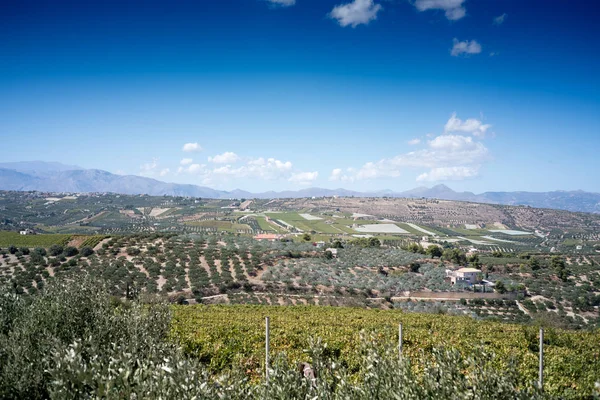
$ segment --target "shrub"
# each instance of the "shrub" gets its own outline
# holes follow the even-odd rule
[[[117,376],[117,369],[112,373],[104,368],[112,364],[133,370],[137,362],[144,363],[174,353],[164,341],[168,332],[169,310],[162,305],[153,305],[145,308],[136,304],[125,307],[112,308],[108,292],[102,283],[86,279],[63,284],[50,284],[42,294],[34,297],[30,305],[25,306],[18,296],[0,292],[0,399],[19,398],[37,399],[44,398],[76,398],[75,393],[91,395],[94,388],[97,395],[107,388],[103,383],[123,378]],[[120,391],[125,388],[127,379],[121,383]],[[91,375],[86,376],[85,371],[92,371]]]
[[[409,268],[411,272],[418,273],[421,267],[421,264],[415,261],[411,262],[411,263]]]
[[[90,247],[86,246],[81,248],[80,253],[83,257],[88,257],[94,253],[94,250]]]
[[[59,245],[55,244],[49,247],[48,251],[51,256],[56,256],[60,255],[63,251],[63,247]]]
[[[46,256],[47,254],[47,253],[46,249],[39,247],[34,249],[34,253],[39,254],[41,256]]]
[[[136,256],[140,254],[141,252],[141,250],[139,248],[135,247],[128,247],[126,250],[127,254],[130,256]]]
[[[69,246],[64,248],[63,252],[66,257],[71,257],[76,255],[79,253],[78,249],[72,246]]]

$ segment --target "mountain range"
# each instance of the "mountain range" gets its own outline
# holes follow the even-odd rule
[[[581,191],[520,192],[488,192],[477,194],[470,192],[457,192],[444,185],[437,185],[431,188],[421,187],[402,192],[387,190],[372,192],[360,192],[343,189],[308,188],[295,191],[252,193],[244,190],[222,191],[207,187],[188,184],[167,183],[150,178],[132,175],[117,175],[106,171],[94,169],[85,169],[75,166],[52,162],[33,161],[25,162],[0,163],[0,190],[84,193],[93,192],[108,192],[124,194],[134,194],[186,196],[223,199],[234,198],[291,198],[333,196],[378,197],[433,198],[437,199],[511,205],[524,205],[534,207],[560,209],[579,212],[600,213],[600,194]]]

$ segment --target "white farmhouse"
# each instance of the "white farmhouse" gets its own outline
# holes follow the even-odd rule
[[[446,269],[446,277],[450,279],[450,280],[453,285],[459,282],[464,282],[470,284],[474,284],[479,283],[479,274],[482,272],[478,269],[472,268],[461,268],[457,270],[452,270]]]

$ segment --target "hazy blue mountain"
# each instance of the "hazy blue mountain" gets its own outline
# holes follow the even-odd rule
[[[61,165],[47,166],[40,169],[40,165],[29,168],[25,165],[19,165],[20,171],[4,168],[0,168],[0,190],[19,190],[23,191],[34,190],[52,192],[110,192],[126,194],[138,194],[184,196],[219,198],[226,198],[231,197],[225,192],[206,187],[191,185],[168,183],[149,178],[131,175],[117,175],[101,170],[91,169],[63,170]],[[56,168],[53,172],[48,168]]]
[[[421,198],[420,197],[462,201],[477,201],[475,193],[467,192],[456,192],[447,186],[442,184],[439,184],[430,188],[424,187],[420,187],[404,192],[396,193],[395,196],[398,197]]]
[[[514,205],[527,205],[532,207],[562,209],[570,211],[579,211],[600,213],[600,194],[581,191],[563,191],[541,192],[487,192],[477,196],[475,201],[499,204]]]
[[[561,209],[572,211],[600,213],[600,194],[581,191],[526,192],[489,192],[478,194],[470,192],[457,192],[445,185],[437,185],[430,188],[420,187],[404,192],[395,192],[388,189],[374,192],[360,192],[342,189],[307,188],[295,191],[252,193],[244,190],[222,191],[196,185],[168,183],[145,177],[130,175],[118,175],[105,171],[93,169],[86,169],[58,163],[35,161],[31,162],[0,163],[0,190],[14,190],[25,191],[34,190],[52,192],[112,192],[116,193],[202,197],[209,198],[286,198],[331,196],[380,197],[436,198],[435,199],[514,205],[525,205],[535,207]]]
[[[73,165],[68,165],[57,162],[33,161],[26,161],[22,162],[12,162],[0,163],[0,168],[36,175],[45,175],[63,171],[78,170],[82,170],[83,168]]]
[[[0,167],[0,189],[5,190],[25,191],[30,190],[36,190],[31,188],[33,188],[41,186],[40,178],[35,177],[31,175],[14,170]]]

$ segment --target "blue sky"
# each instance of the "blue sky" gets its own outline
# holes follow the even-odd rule
[[[366,190],[401,190],[443,183],[459,191],[583,189],[600,193],[600,180],[594,178],[600,170],[600,44],[600,5],[588,1],[458,0],[347,0],[91,1],[24,1],[0,4],[0,132],[3,150],[0,161],[46,160],[62,162],[119,173],[149,176],[165,181],[205,185],[220,189],[279,190],[312,186]]]

